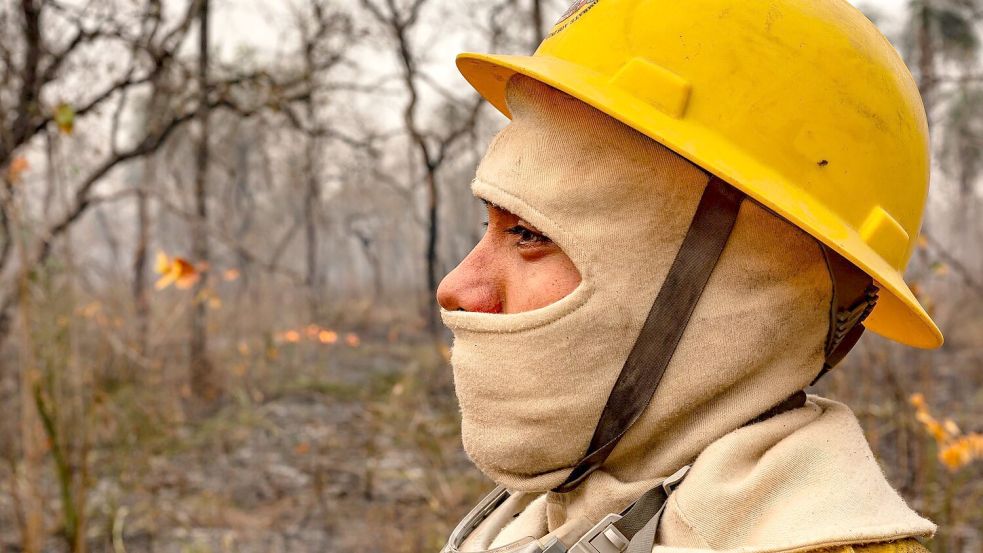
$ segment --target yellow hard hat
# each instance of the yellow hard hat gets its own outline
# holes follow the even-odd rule
[[[577,0],[532,56],[462,54],[457,58],[460,71],[482,96],[508,117],[505,95],[506,83],[516,73],[529,76],[577,98],[649,136],[737,188],[816,238],[873,278],[880,289],[880,299],[864,325],[883,336],[918,348],[940,347],[943,336],[903,279],[903,272],[916,246],[928,189],[930,158],[928,126],[917,86],[896,50],[863,14],[842,0]]]

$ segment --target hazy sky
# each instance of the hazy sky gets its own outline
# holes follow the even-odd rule
[[[303,5],[306,0],[213,0],[214,12],[212,30],[220,59],[228,61],[241,59],[241,53],[247,49],[258,62],[275,61],[279,56],[294,53],[299,45],[293,36],[296,18],[292,6]],[[446,18],[453,16],[453,3],[435,2],[435,6],[451,12],[442,19],[448,29],[420,29],[428,44],[426,50],[425,71],[446,90],[471,90],[457,72],[454,60],[459,51],[479,46],[468,43],[468,35],[454,32],[455,24]],[[854,4],[876,13],[882,30],[892,39],[899,32],[909,0],[849,0]],[[355,55],[360,56],[360,70],[377,71],[380,76],[397,71],[394,57],[385,52],[362,47]],[[556,2],[553,10],[557,14],[547,13],[548,18],[560,13],[565,2]],[[426,13],[432,20],[440,14]],[[463,11],[469,3],[462,2]],[[379,106],[384,113],[387,106]]]
[[[225,45],[223,55],[232,55],[242,47],[254,48],[258,51],[273,53],[281,42],[279,29],[283,29],[289,26],[291,21],[290,5],[295,4],[297,0],[270,2],[266,0],[219,0],[215,5],[220,17],[216,17],[213,32],[216,36],[216,42]],[[853,4],[869,6],[884,17],[879,23],[888,35],[898,32],[905,11],[905,7],[909,0],[850,0]],[[441,53],[441,57],[451,66],[457,52],[449,48],[446,54]],[[441,59],[433,59],[438,65]]]

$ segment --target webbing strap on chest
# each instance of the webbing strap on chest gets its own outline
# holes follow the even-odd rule
[[[528,553],[651,553],[657,529],[669,497],[686,476],[691,467],[687,465],[665,480],[659,485],[645,493],[622,513],[608,515],[586,533],[572,546],[568,549],[556,538],[552,539],[539,551],[532,550]]]
[[[585,456],[575,467],[565,482],[552,491],[563,493],[573,490],[590,474],[602,465],[624,435],[649,404],[674,354],[698,302],[734,228],[741,204],[745,198],[744,193],[711,175],[686,235],[637,339],[607,400]]]

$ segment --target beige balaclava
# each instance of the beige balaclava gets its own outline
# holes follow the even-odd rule
[[[599,416],[686,233],[709,177],[703,171],[654,141],[585,104],[536,81],[520,76],[509,81],[507,96],[513,121],[494,139],[471,187],[475,195],[522,217],[556,242],[577,266],[583,280],[571,294],[548,306],[516,315],[442,311],[443,320],[455,335],[451,358],[462,417],[464,448],[478,467],[493,480],[516,492],[545,492],[561,484],[586,451]],[[750,200],[745,202],[727,245],[651,403],[603,465],[571,493],[548,493],[535,502],[545,513],[545,530],[552,531],[575,518],[593,521],[621,509],[719,439],[809,384],[823,366],[832,285],[818,243]]]

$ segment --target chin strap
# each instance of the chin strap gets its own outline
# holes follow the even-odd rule
[[[869,315],[877,302],[879,290],[872,278],[836,252],[824,246],[822,249],[833,284],[833,293],[830,312],[830,325],[825,348],[826,360],[822,369],[811,384],[814,384],[839,363],[856,344],[865,331],[863,322]]]
[[[587,454],[577,465],[564,483],[552,491],[563,493],[573,490],[590,474],[602,465],[624,435],[649,404],[682,337],[683,333],[732,232],[745,194],[715,176],[711,176],[687,233],[636,341],[610,394],[594,432]]]

